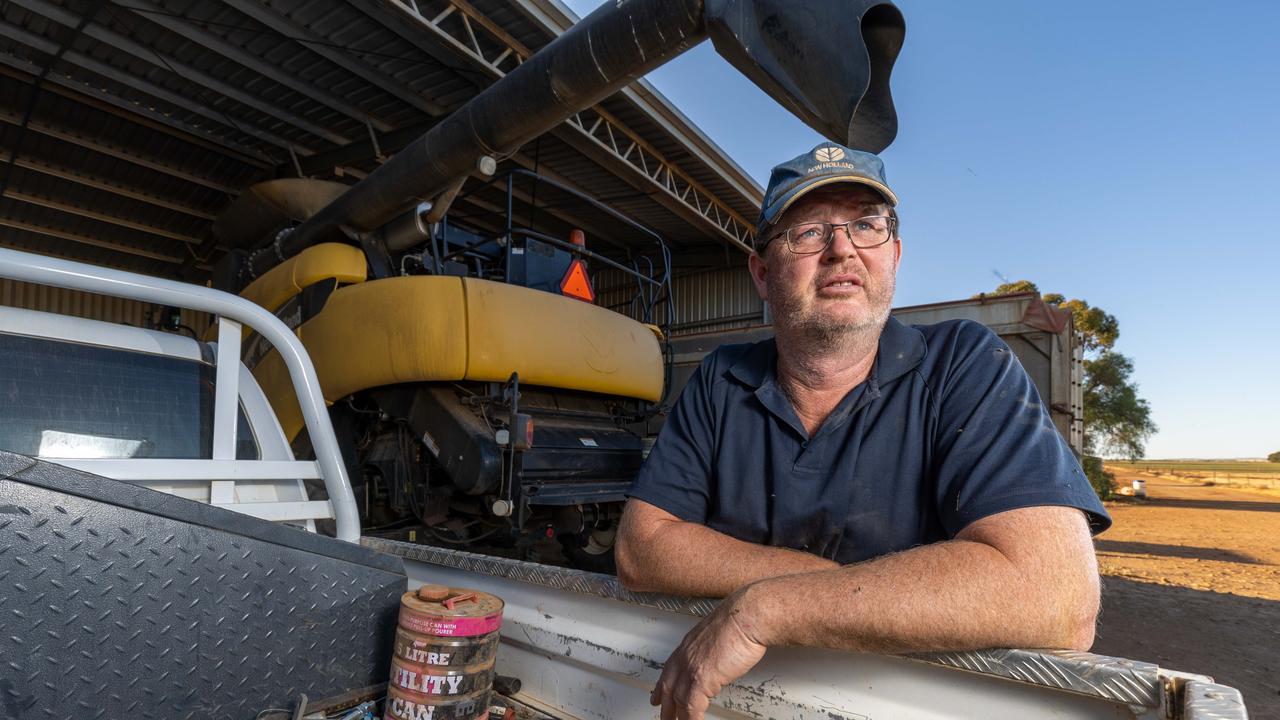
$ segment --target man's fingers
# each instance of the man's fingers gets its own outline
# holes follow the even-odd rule
[[[709,706],[709,698],[696,690],[691,688],[690,695],[682,708],[682,720],[703,720],[705,713]]]
[[[677,706],[669,692],[663,696],[661,703],[661,709],[660,714],[661,720],[679,720],[679,716]]]

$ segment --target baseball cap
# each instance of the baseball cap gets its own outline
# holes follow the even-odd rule
[[[875,154],[851,149],[833,142],[824,142],[807,152],[774,167],[764,197],[759,225],[763,228],[774,223],[795,201],[811,190],[834,183],[847,182],[862,184],[878,191],[892,207],[897,205],[899,199],[887,185],[882,160]]]

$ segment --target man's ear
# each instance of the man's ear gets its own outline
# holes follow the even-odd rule
[[[895,248],[895,274],[900,267],[903,250],[903,244],[900,236],[894,240]]]
[[[767,290],[766,277],[768,270],[766,260],[757,252],[752,252],[748,258],[748,268],[760,298],[767,301]]]

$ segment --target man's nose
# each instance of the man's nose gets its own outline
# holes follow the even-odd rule
[[[832,235],[824,256],[837,260],[857,255],[857,249],[854,245],[848,224],[837,224],[832,226]]]

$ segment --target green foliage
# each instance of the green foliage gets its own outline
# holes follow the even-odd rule
[[[1280,463],[1280,451],[1270,453],[1267,458],[1268,462],[1275,463]]]
[[[1034,283],[1027,280],[1017,280],[1019,281],[1007,282],[1000,285],[988,295],[1003,295],[1030,292],[1039,293],[1039,287]]]
[[[1099,308],[1090,306],[1085,300],[1073,299],[1071,300],[1059,300],[1056,304],[1061,308],[1069,310],[1072,314],[1076,330],[1083,336],[1085,352],[1110,351],[1119,337],[1118,321],[1115,317]],[[1048,297],[1063,298],[1057,294]]]
[[[1085,360],[1084,404],[1085,452],[1121,455],[1131,458],[1141,458],[1145,452],[1145,442],[1158,428],[1152,420],[1149,403],[1137,395],[1137,387],[1129,380],[1133,370],[1132,362],[1122,354],[1107,349],[1094,359]]]
[[[1087,455],[1082,458],[1082,466],[1091,485],[1101,500],[1109,500],[1113,498],[1116,490],[1115,476],[1104,469],[1101,457],[1091,455]]]
[[[1137,395],[1137,388],[1130,379],[1133,369],[1132,360],[1112,350],[1120,334],[1117,318],[1082,299],[1068,299],[1060,293],[1046,293],[1041,296],[1043,301],[1071,312],[1075,329],[1082,336],[1083,350],[1092,357],[1084,361],[1085,452],[1127,456],[1131,458],[1142,457],[1145,451],[1145,442],[1158,428],[1152,421],[1149,403]],[[1017,280],[1000,284],[990,295],[1000,295],[1024,292],[1039,292],[1038,285],[1028,280]]]

